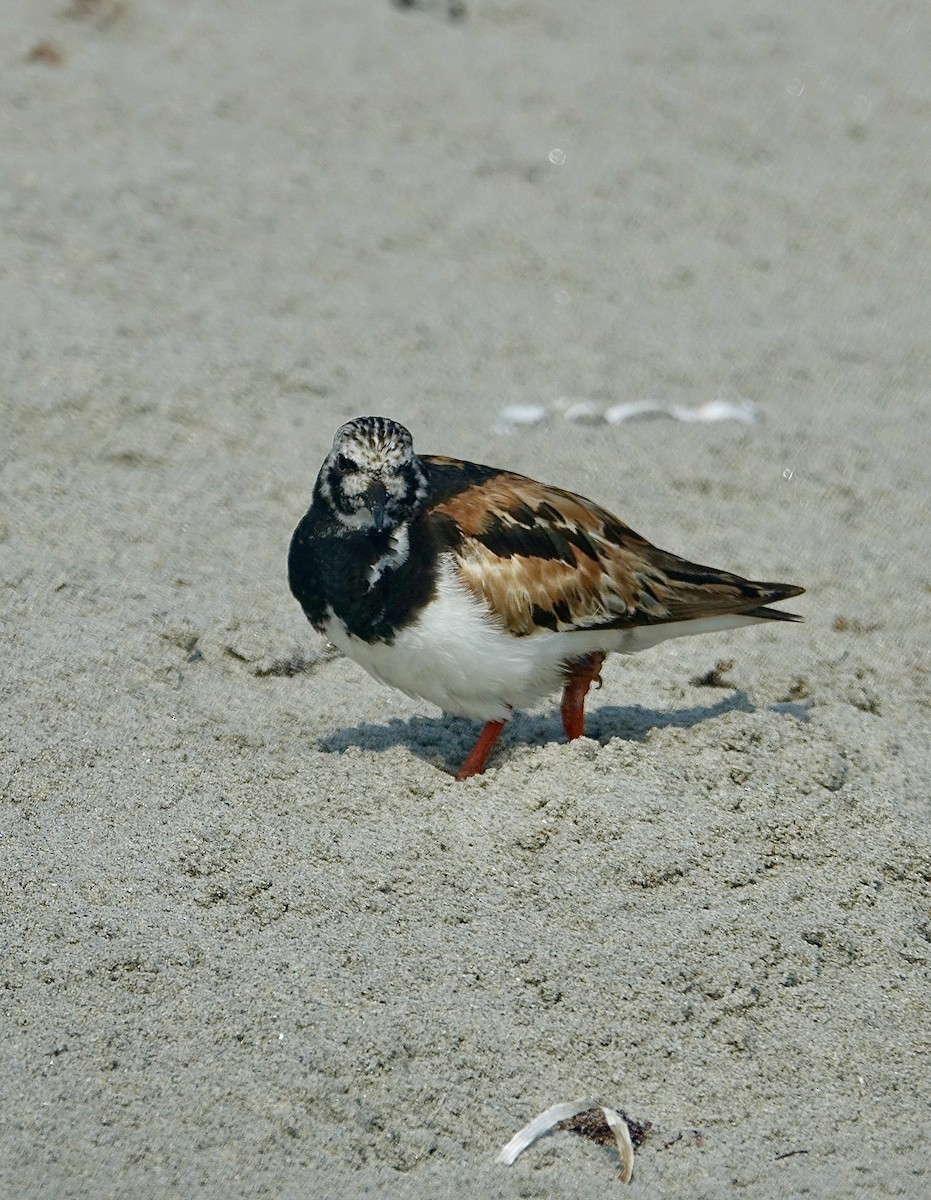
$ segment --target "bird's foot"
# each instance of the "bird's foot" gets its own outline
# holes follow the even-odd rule
[[[565,668],[567,679],[563,689],[561,708],[562,721],[568,740],[574,740],[584,735],[584,703],[589,690],[593,683],[601,687],[601,669],[606,656],[601,652],[594,652],[590,654],[566,664]]]
[[[456,776],[459,782],[482,772],[489,753],[505,725],[506,720],[494,720],[487,722],[470,752]]]

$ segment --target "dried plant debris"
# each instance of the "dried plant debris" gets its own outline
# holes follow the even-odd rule
[[[617,1141],[616,1125],[619,1118],[626,1129],[626,1137],[630,1140],[633,1150],[639,1149],[652,1125],[652,1122],[638,1122],[622,1111],[601,1107],[596,1107],[558,1123],[558,1129],[576,1133],[600,1145],[609,1145]]]
[[[877,622],[872,622],[866,623],[854,618],[847,617],[843,615],[837,615],[834,619],[831,626],[832,631],[837,632],[869,633],[881,629],[881,624]]]
[[[54,43],[48,40],[43,40],[36,43],[30,50],[26,56],[26,61],[42,63],[51,66],[59,66],[64,62],[65,56],[63,50]]]
[[[680,1131],[670,1139],[663,1143],[662,1149],[667,1150],[673,1146],[683,1141],[686,1136],[690,1137],[697,1148],[701,1148],[704,1144],[704,1133],[698,1129],[689,1129],[691,1130]]]
[[[71,0],[62,11],[62,16],[68,19],[82,21],[89,21],[99,30],[105,30],[123,18],[128,13],[128,5],[127,0]]]
[[[233,618],[218,629],[200,630],[186,616],[170,617],[166,614],[157,614],[160,638],[188,663],[232,661],[258,678],[287,678],[310,673],[339,656],[339,651],[330,643],[319,642],[319,647],[306,652],[266,628],[266,624]]]
[[[810,699],[813,693],[812,685],[808,679],[800,675],[796,676],[788,688],[778,701],[780,703],[790,703]]]
[[[649,1122],[641,1123],[628,1118],[623,1112],[597,1104],[588,1098],[554,1105],[536,1117],[516,1134],[498,1154],[497,1161],[505,1165],[511,1165],[521,1153],[538,1139],[554,1129],[574,1132],[604,1146],[613,1144],[619,1156],[621,1182],[629,1183],[632,1177],[634,1148],[640,1145],[651,1126]]]
[[[464,0],[444,0],[443,5],[429,0],[391,0],[393,6],[402,9],[424,9],[445,8],[446,15],[452,21],[463,19],[466,15],[466,8]]]
[[[247,664],[253,675],[259,678],[291,678],[297,675],[310,674],[341,656],[340,652],[332,643],[324,642],[317,651],[306,654],[296,649],[284,654],[274,654],[270,652],[257,659],[251,660]]]
[[[691,678],[690,682],[693,686],[700,687],[732,689],[737,685],[723,678],[735,667],[735,659],[719,659],[711,669],[705,673]]]
[[[296,655],[281,659],[276,659],[268,663],[254,666],[253,672],[258,678],[275,677],[291,677],[298,674],[307,673],[320,663],[322,657],[308,658],[299,655]]]
[[[188,661],[196,661],[204,656],[198,646],[201,635],[186,618],[182,618],[165,624],[160,631],[160,638],[171,646],[181,651]],[[159,613],[159,620],[167,620],[163,615]]]

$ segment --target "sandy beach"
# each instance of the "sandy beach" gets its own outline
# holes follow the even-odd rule
[[[931,573],[929,569],[931,19],[918,1],[803,5],[471,0],[458,18],[440,1],[404,9],[380,0],[5,0],[0,18],[0,319],[0,479],[0,748],[0,1194],[5,1200],[437,1197],[907,1198],[931,1195]],[[402,420],[421,449],[511,468],[592,497],[663,548],[752,577],[800,583],[803,622],[690,638],[608,664],[582,740],[566,745],[555,699],[513,719],[481,778],[452,780],[479,727],[380,686],[316,635],[287,589],[286,547],[338,425],[365,412]],[[495,1156],[516,1130],[552,1103],[588,1096],[650,1126],[625,1189],[612,1151],[561,1131],[503,1167]],[[608,424],[608,409],[644,401],[688,410],[724,400],[731,418],[702,423],[655,414]],[[539,405],[538,421],[501,423],[513,405]]]

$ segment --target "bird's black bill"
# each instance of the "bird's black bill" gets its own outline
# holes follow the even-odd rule
[[[372,515],[373,523],[376,530],[380,532],[384,529],[386,520],[387,490],[382,482],[375,482],[367,490],[365,496],[367,506]]]

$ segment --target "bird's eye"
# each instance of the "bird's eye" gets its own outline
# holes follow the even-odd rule
[[[339,471],[344,472],[348,472],[354,470],[356,465],[352,459],[348,455],[341,453],[336,457],[336,466]]]

